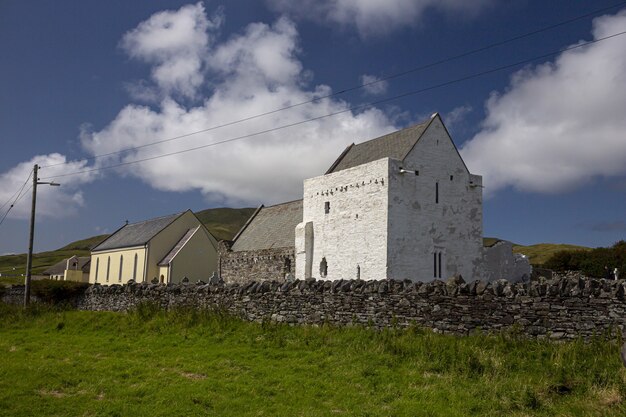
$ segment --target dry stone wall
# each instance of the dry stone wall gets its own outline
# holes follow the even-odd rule
[[[285,248],[269,249],[254,251],[247,251],[233,252],[221,247],[220,250],[220,276],[227,283],[237,283],[241,284],[253,281],[273,281],[284,282],[287,275],[295,272],[295,263],[294,248]]]
[[[626,322],[625,281],[607,281],[571,276],[525,283],[511,284],[504,280],[487,283],[480,281],[465,283],[461,278],[425,283],[418,282],[346,280],[330,281],[307,280],[281,283],[269,281],[253,282],[245,284],[157,285],[136,284],[121,286],[91,286],[78,303],[78,309],[124,311],[146,302],[155,303],[166,309],[182,306],[225,310],[246,320],[260,321],[267,320],[297,324],[365,325],[380,328],[395,326],[405,327],[415,324],[442,333],[465,335],[477,330],[492,332],[514,330],[532,337],[559,339],[587,338],[605,333],[622,331]]]
[[[358,324],[377,328],[418,325],[442,333],[465,335],[478,330],[487,332],[514,331],[534,337],[566,340],[579,337],[588,338],[610,332],[614,335],[623,332],[626,321],[625,280],[613,281],[590,279],[571,274],[548,280],[542,278],[534,282],[512,284],[503,280],[492,282],[477,281],[468,283],[459,278],[428,283],[386,280],[380,281],[349,280],[327,281],[308,280],[288,282],[262,281],[243,284],[176,284],[172,285],[136,284],[104,286],[96,285],[89,287],[85,294],[71,301],[77,308],[87,310],[127,311],[142,303],[156,303],[166,310],[181,306],[223,310],[247,320],[256,321],[267,320],[292,324],[320,325],[326,323],[340,326]],[[3,302],[19,304],[23,301],[23,285],[3,290],[1,298]]]

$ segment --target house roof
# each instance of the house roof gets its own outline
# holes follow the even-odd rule
[[[325,174],[329,174],[387,157],[400,160],[404,159],[415,145],[433,119],[434,117],[424,122],[362,143],[349,145],[335,162],[331,166]]]
[[[67,261],[71,258],[66,258],[47,269],[42,273],[45,275],[59,275],[63,274],[67,266]],[[90,257],[77,257],[77,269],[87,273],[90,271]]]
[[[197,227],[189,229],[170,251],[158,264],[158,266],[163,266],[168,265],[191,238],[195,233],[201,226],[197,226]]]
[[[184,213],[179,213],[127,225],[122,227],[98,245],[91,250],[93,251],[99,251],[144,245],[156,235]]]
[[[293,247],[295,244],[295,227],[302,221],[303,215],[303,209],[302,200],[294,201],[267,207],[261,206],[237,235],[231,249],[234,251],[246,251],[277,248]]]

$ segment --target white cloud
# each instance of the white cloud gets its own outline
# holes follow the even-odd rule
[[[383,80],[379,80],[376,76],[365,74],[361,76],[360,82],[363,86],[365,93],[372,95],[380,95],[386,93],[388,88],[388,82]]]
[[[509,185],[519,190],[551,193],[572,189],[590,181],[597,176],[621,176],[626,174],[626,66],[626,36],[622,36],[577,49],[563,52],[555,61],[524,69],[513,75],[509,88],[503,93],[493,93],[486,103],[486,115],[481,131],[463,146],[462,155],[472,171],[483,175],[488,194]],[[626,9],[615,15],[594,19],[592,34],[595,39],[623,31],[626,26]]]
[[[0,200],[3,204],[10,199],[22,186],[28,177],[35,164],[45,167],[39,170],[39,178],[43,181],[48,182],[53,181],[61,184],[60,188],[47,185],[38,185],[37,190],[37,201],[36,212],[38,217],[66,217],[75,213],[77,209],[84,205],[83,193],[77,188],[81,185],[93,181],[96,177],[95,172],[69,176],[51,180],[45,178],[83,170],[87,167],[87,161],[76,161],[68,162],[65,156],[57,153],[35,156],[29,161],[20,163],[6,172],[0,175]],[[25,194],[9,213],[8,218],[26,219],[30,217],[32,190],[28,190],[32,183],[32,176],[24,189]],[[2,216],[5,212],[8,206],[3,209]]]
[[[386,33],[405,26],[413,26],[420,22],[425,12],[431,9],[465,16],[477,14],[493,1],[489,0],[339,0],[304,0],[295,2],[291,0],[267,0],[271,8],[279,12],[304,19],[311,19],[333,25],[338,24],[356,28],[362,36],[376,35]]]
[[[176,11],[163,11],[155,14],[132,30],[125,34],[120,44],[124,51],[132,58],[140,60],[153,65],[151,77],[159,88],[167,94],[176,93],[191,98],[195,97],[198,87],[204,82],[203,59],[212,40],[209,32],[213,33],[222,25],[223,17],[220,10],[211,19],[207,18],[202,2],[192,5],[184,6]],[[150,94],[137,91],[147,87],[140,83],[135,89],[135,93],[141,95]]]
[[[124,155],[98,159],[100,165],[130,161],[181,150],[342,111],[341,115],[321,119],[292,128],[270,132],[264,135],[209,148],[119,168],[120,174],[136,176],[156,189],[170,191],[200,190],[207,198],[227,204],[273,203],[302,197],[302,178],[321,175],[349,142],[373,138],[394,129],[393,124],[383,112],[374,108],[357,114],[346,110],[350,104],[340,100],[325,98],[257,119],[173,141],[136,150]],[[199,106],[187,107],[174,96],[168,84],[157,84],[163,97],[156,108],[129,103],[103,130],[83,134],[82,144],[90,154],[103,154],[189,133],[298,103],[307,102],[331,93],[330,87],[323,85],[308,87],[309,74],[298,59],[298,34],[293,22],[281,17],[274,25],[259,23],[250,24],[242,32],[225,41],[197,49],[199,60],[206,63],[206,76],[211,82],[212,93]],[[176,13],[188,14],[186,7],[170,13],[169,19],[184,22],[193,28],[178,28],[190,39],[201,39],[207,27],[193,23],[203,18],[180,20]],[[175,53],[165,53],[162,59],[152,61],[155,68],[176,67],[179,59],[187,59]],[[161,31],[142,31],[141,45],[159,45]],[[188,84],[196,93],[203,85]]]
[[[473,108],[469,105],[463,105],[455,108],[446,114],[444,118],[446,125],[449,129],[454,127],[464,122],[465,118],[472,112]]]

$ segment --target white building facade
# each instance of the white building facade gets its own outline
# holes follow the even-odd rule
[[[470,173],[459,154],[439,115],[435,114],[427,122],[366,142],[348,147],[326,174],[304,181],[303,217],[295,232],[296,278],[339,279],[388,279],[422,281],[447,278],[457,274],[470,279],[481,276],[483,260],[482,225],[482,177]]]

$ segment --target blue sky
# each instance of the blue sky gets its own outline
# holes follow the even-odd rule
[[[9,200],[26,180],[34,163],[44,166],[40,178],[55,177],[62,187],[39,186],[35,251],[54,249],[74,240],[116,230],[125,220],[136,221],[190,209],[265,205],[301,198],[302,179],[322,174],[348,143],[363,141],[420,121],[439,111],[472,172],[485,176],[484,233],[524,244],[545,242],[608,246],[626,235],[626,34],[574,49],[569,47],[626,31],[626,4],[613,1],[390,0],[383,3],[360,0],[327,0],[295,2],[280,0],[189,3],[174,1],[68,1],[60,2],[0,2],[0,206]],[[30,191],[16,204],[0,227],[0,253],[26,252]],[[606,8],[605,10],[555,28],[432,67],[341,94],[327,96],[361,84],[420,67]],[[175,152],[337,112],[341,114],[221,145],[111,169],[93,170]],[[241,123],[153,145],[158,142],[302,102],[306,104]],[[493,69],[540,56],[544,58],[497,72]],[[436,88],[431,87],[483,72],[488,74]],[[426,91],[396,99],[392,98],[417,89]]]

